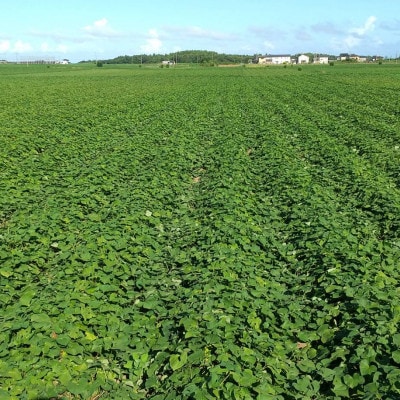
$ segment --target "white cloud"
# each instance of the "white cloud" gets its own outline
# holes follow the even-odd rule
[[[40,50],[45,53],[57,52],[58,53],[67,53],[69,49],[67,45],[63,44],[56,44],[51,45],[47,42],[42,42],[40,46]]]
[[[0,53],[6,52],[10,50],[11,44],[9,40],[1,40],[0,43]]]
[[[346,47],[346,48],[350,49],[357,46],[361,41],[361,39],[357,37],[350,35],[346,37],[343,42]]]
[[[350,31],[351,34],[354,34],[359,36],[363,36],[370,31],[374,30],[375,24],[375,23],[377,19],[375,16],[370,16],[366,21],[362,27],[360,27],[352,28]]]
[[[118,33],[115,31],[109,26],[109,22],[106,18],[102,18],[102,19],[95,21],[90,25],[88,25],[83,28],[86,33],[93,37],[111,37],[118,36]]]
[[[28,52],[32,50],[32,47],[30,43],[27,43],[20,40],[16,41],[13,47],[13,52],[20,53],[24,53]]]
[[[145,53],[149,54],[152,53],[156,53],[160,50],[162,46],[162,42],[158,33],[156,29],[150,29],[148,33],[148,37],[145,44],[141,46],[141,50]]]
[[[341,40],[335,39],[333,41],[337,48],[341,48],[341,50],[345,50],[349,51],[354,48],[363,44],[367,39],[370,43],[373,40],[367,35],[374,30],[377,19],[375,16],[370,16],[361,27],[354,27],[349,29],[347,35]]]

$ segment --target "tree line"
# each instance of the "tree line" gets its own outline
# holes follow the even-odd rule
[[[254,56],[229,54],[203,50],[185,50],[187,51],[182,51],[164,54],[150,54],[128,55],[122,55],[111,59],[97,60],[92,60],[80,61],[83,62],[101,62],[105,64],[156,64],[161,63],[164,61],[168,61],[176,63],[209,64],[234,64],[247,63],[254,58]]]

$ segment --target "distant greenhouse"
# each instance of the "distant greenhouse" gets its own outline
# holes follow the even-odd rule
[[[22,59],[17,59],[16,62],[18,64],[68,64],[71,62],[67,59],[65,59],[59,60],[54,57],[43,57],[29,56],[31,57],[26,57]]]

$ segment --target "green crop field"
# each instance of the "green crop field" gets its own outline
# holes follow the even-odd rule
[[[376,399],[400,399],[400,65],[336,65],[332,66],[210,67],[178,66],[171,68],[74,64],[68,66],[0,65],[0,399],[160,399],[256,399],[263,400]]]

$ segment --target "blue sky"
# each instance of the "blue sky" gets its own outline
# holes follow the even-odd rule
[[[334,54],[345,52],[367,55],[379,55],[393,57],[400,55],[400,0],[163,0],[2,0],[0,22],[0,59],[6,59],[10,61],[41,57],[61,59],[67,58],[74,62],[82,60],[111,58],[121,55],[164,53],[196,49],[238,54],[273,54],[310,52]]]

